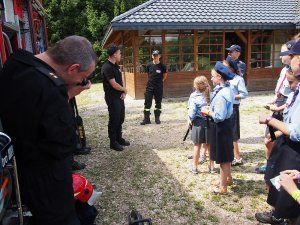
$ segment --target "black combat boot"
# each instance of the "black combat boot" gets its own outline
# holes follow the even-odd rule
[[[142,122],[139,124],[142,125],[151,124],[150,117],[150,112],[148,111],[144,111],[144,118]]]
[[[116,151],[123,151],[124,149],[125,148],[116,141],[110,141],[110,148]]]
[[[155,119],[155,123],[158,124],[160,124],[161,123],[160,118],[161,111],[159,110],[154,110]]]

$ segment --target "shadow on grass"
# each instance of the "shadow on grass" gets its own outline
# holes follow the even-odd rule
[[[261,137],[253,137],[241,138],[239,141],[239,143],[250,144],[260,144],[264,143],[264,136],[259,136]]]

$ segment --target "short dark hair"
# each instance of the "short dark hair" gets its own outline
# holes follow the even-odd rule
[[[113,44],[107,49],[107,53],[110,57],[111,56],[116,52],[121,49],[121,47]]]
[[[64,65],[79,64],[80,66],[80,71],[84,71],[88,70],[89,67],[94,60],[95,64],[97,61],[97,57],[94,51],[91,43],[84,37],[74,35],[65,38],[55,43],[53,47],[50,48],[46,51],[49,56],[56,64],[60,65]]]

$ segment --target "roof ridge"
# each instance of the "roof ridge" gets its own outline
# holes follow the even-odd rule
[[[144,8],[153,3],[157,1],[160,1],[158,0],[150,0],[128,11],[121,14],[113,19],[111,22],[115,22],[115,21],[123,19],[123,18],[132,14],[143,8]]]

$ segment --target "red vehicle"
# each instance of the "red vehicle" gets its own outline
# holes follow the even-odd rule
[[[1,15],[0,34],[1,66],[5,62],[8,56],[14,51],[19,48],[25,49],[35,54],[43,52],[47,49],[48,44],[47,39],[47,33],[45,21],[45,15],[44,10],[39,0],[0,0],[0,11]]]

